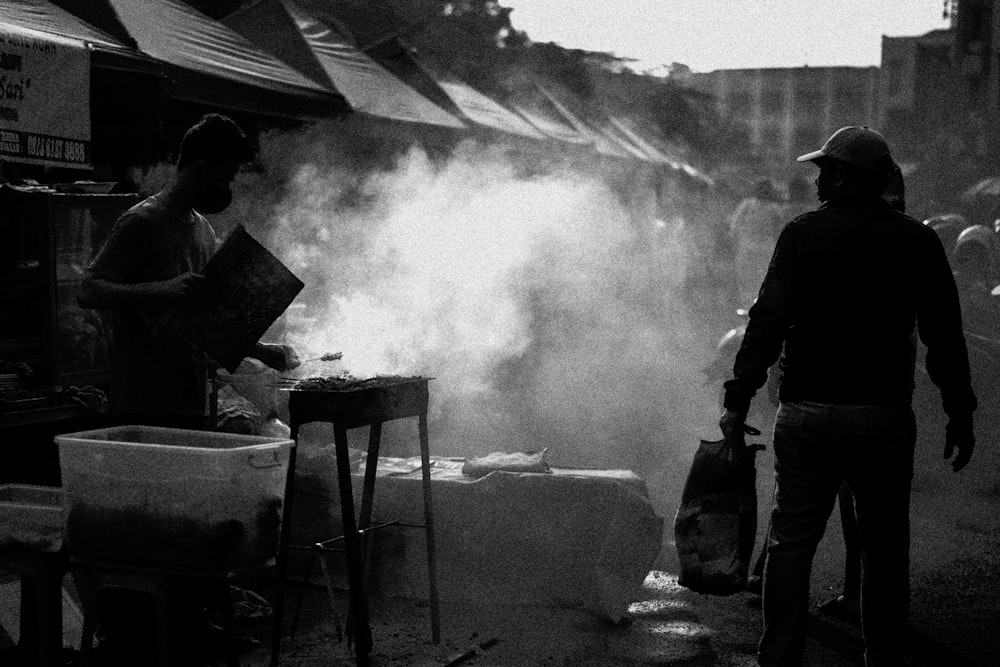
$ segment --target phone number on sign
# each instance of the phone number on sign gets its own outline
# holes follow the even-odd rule
[[[86,162],[86,147],[84,142],[67,140],[49,137],[44,137],[28,135],[27,140],[27,155],[31,157],[57,160],[81,164]]]

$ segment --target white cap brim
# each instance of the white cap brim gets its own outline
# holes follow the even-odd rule
[[[799,156],[797,159],[798,162],[803,162],[812,161],[817,159],[826,155],[822,150],[818,150]]]

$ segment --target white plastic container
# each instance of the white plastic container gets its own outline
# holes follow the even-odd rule
[[[277,554],[282,509],[291,447],[295,446],[291,439],[141,426],[124,426],[56,436],[65,498],[65,542],[71,556],[96,561],[142,565],[217,570],[269,564]]]
[[[0,488],[0,548],[47,552],[58,552],[63,543],[63,494],[61,488],[19,484],[2,484]]]

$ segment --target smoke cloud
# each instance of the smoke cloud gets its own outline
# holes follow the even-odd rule
[[[284,318],[283,336],[305,360],[333,351],[343,351],[342,368],[358,376],[390,374],[431,376],[431,448],[436,455],[475,456],[497,451],[547,450],[550,463],[567,466],[631,468],[647,479],[652,495],[677,497],[698,437],[710,435],[717,416],[716,397],[706,388],[700,371],[721,332],[703,330],[682,289],[691,254],[683,224],[650,217],[652,190],[642,179],[624,190],[597,175],[511,156],[510,152],[469,142],[442,160],[416,148],[388,154],[327,124],[301,133],[276,133],[262,138],[261,159],[265,172],[241,175],[234,203],[220,227],[240,220],[308,285]],[[304,375],[330,374],[331,365],[308,363],[299,370]],[[412,427],[387,427],[387,436],[413,439]]]

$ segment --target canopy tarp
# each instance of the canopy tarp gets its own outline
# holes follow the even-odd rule
[[[431,66],[412,51],[399,37],[398,30],[401,21],[392,10],[383,3],[373,3],[362,0],[296,0],[294,4],[330,25],[344,26],[358,48],[426,98],[471,125],[538,140],[546,139],[535,127],[501,104],[437,64]]]
[[[331,26],[338,28],[341,33],[351,37],[353,45],[430,101],[458,118],[462,114],[448,96],[416,62],[410,50],[400,41],[398,32],[402,21],[387,3],[368,0],[280,0],[284,5],[291,1],[310,15]]]
[[[0,0],[0,23],[17,26],[82,41],[91,45],[116,49],[127,49],[126,45],[111,35],[85,22],[76,16],[46,0]]]
[[[511,107],[547,137],[579,146],[590,146],[589,140],[563,121],[553,115],[542,110],[539,105],[519,101],[511,102]]]
[[[671,156],[669,152],[665,149],[658,147],[654,139],[643,135],[628,121],[615,116],[611,115],[608,120],[615,128],[625,135],[636,145],[643,149],[656,162],[666,165],[675,170],[681,171],[691,177],[709,184],[713,184],[713,178],[689,164]]]
[[[143,52],[166,64],[168,75],[178,83],[173,98],[215,106],[271,115],[296,118],[331,115],[346,109],[346,103],[340,94],[323,84],[312,80],[272,55],[260,49],[232,29],[177,0],[99,0],[109,4],[121,24]],[[83,12],[92,1],[80,3]]]
[[[417,69],[445,93],[460,113],[471,122],[498,131],[538,140],[544,140],[548,138],[531,124],[490,97],[480,92],[454,74],[436,65],[431,65],[406,50],[408,57]]]
[[[613,127],[626,136],[636,145],[643,149],[654,161],[671,166],[671,168],[680,169],[682,164],[657,148],[641,136],[625,121],[613,115],[609,117],[609,121]]]
[[[536,84],[538,89],[546,99],[548,99],[566,121],[582,136],[587,138],[588,142],[592,144],[598,153],[624,159],[647,159],[644,157],[640,157],[604,134],[588,125],[569,109],[569,106],[540,84]]]
[[[566,129],[552,127],[555,137],[506,106],[449,71],[444,63],[429,64],[421,58],[400,39],[398,28],[403,23],[386,3],[374,3],[364,0],[294,0],[296,6],[332,26],[343,26],[345,32],[352,36],[358,48],[426,98],[471,125],[535,140],[554,138],[579,144]],[[281,0],[288,7],[292,3]]]
[[[249,6],[225,18],[224,23],[247,39],[316,80],[324,82],[340,91],[356,112],[389,119],[456,128],[466,127],[460,120],[421,95],[355,46],[353,40],[328,22],[317,19],[294,3],[266,0]]]
[[[634,157],[641,160],[649,162],[658,162],[653,155],[643,149],[643,147],[635,143],[626,135],[618,130],[608,119],[601,125],[596,128],[601,134],[618,147],[626,151]]]

